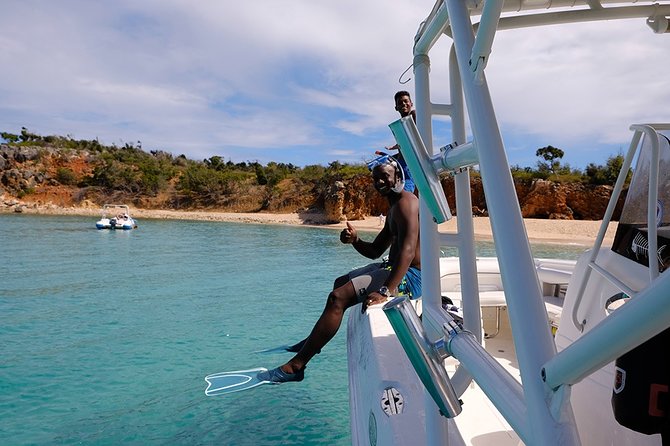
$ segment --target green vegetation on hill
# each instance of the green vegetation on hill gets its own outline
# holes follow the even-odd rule
[[[263,165],[256,161],[236,163],[218,156],[198,161],[188,159],[183,155],[176,156],[161,150],[143,151],[140,141],[119,146],[102,144],[97,140],[77,140],[70,136],[43,136],[30,132],[24,126],[19,135],[0,131],[0,135],[9,148],[37,148],[37,157],[52,157],[51,165],[57,164],[55,170],[45,173],[48,179],[61,185],[81,188],[80,196],[98,201],[118,199],[148,206],[165,206],[173,208],[192,207],[223,207],[241,211],[274,210],[320,207],[325,192],[334,181],[344,181],[360,176],[368,176],[365,164],[348,164],[335,161],[326,166],[312,165],[301,167],[290,164],[273,162]],[[611,184],[615,182],[623,161],[621,153],[610,157],[604,166],[591,163],[583,170],[571,168],[569,164],[561,164],[563,151],[551,145],[537,150],[538,161],[536,168],[512,166],[511,171],[516,181],[531,181],[535,179],[546,179],[556,182],[577,182],[594,185]],[[87,168],[78,170],[64,160],[75,157],[85,158]],[[16,195],[32,194],[36,185],[14,182],[23,185]],[[9,187],[3,176],[4,187]]]
[[[161,150],[143,151],[140,143],[127,143],[120,147],[115,145],[104,145],[96,140],[77,140],[69,136],[40,136],[23,128],[20,134],[0,133],[9,148],[38,148],[37,158],[56,157],[61,165],[51,177],[62,185],[84,188],[87,197],[100,201],[116,199],[138,202],[139,197],[143,197],[146,205],[167,205],[171,207],[203,207],[224,206],[232,209],[249,211],[270,208],[273,204],[281,209],[282,203],[292,206],[296,205],[295,200],[286,199],[287,189],[317,196],[334,181],[345,180],[368,173],[366,166],[362,164],[354,165],[332,162],[328,166],[312,165],[301,167],[290,164],[271,162],[266,165],[253,161],[234,163],[217,156],[200,161],[191,160],[182,155],[176,156]],[[90,173],[75,172],[71,164],[61,160],[78,156],[85,157]],[[23,196],[32,192],[33,188],[24,187],[17,195]],[[306,200],[303,207],[319,206]]]

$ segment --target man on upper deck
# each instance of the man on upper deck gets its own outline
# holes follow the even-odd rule
[[[410,93],[403,90],[395,93],[394,97],[395,109],[399,113],[401,117],[405,117],[411,115],[414,121],[416,122],[416,115],[411,98]],[[399,163],[403,169],[405,178],[405,189],[418,195],[414,181],[405,161],[400,151],[398,154],[393,156]],[[396,144],[391,147],[386,148],[390,150],[399,150],[399,145]]]

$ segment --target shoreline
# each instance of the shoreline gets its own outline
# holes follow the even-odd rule
[[[131,210],[131,215],[138,220],[141,229],[141,219],[176,220],[206,221],[315,227],[341,230],[347,225],[344,221],[337,223],[326,223],[324,214],[318,212],[300,213],[241,213],[210,211],[184,211],[143,209],[135,208]],[[588,247],[593,245],[602,221],[577,220],[523,219],[529,241],[538,243],[578,245]],[[61,207],[53,205],[41,206],[21,203],[21,214],[40,215],[74,215],[100,217],[100,209],[96,207]],[[489,217],[474,217],[473,224],[475,240],[493,240]],[[356,229],[366,232],[378,232],[382,227],[379,217],[367,217],[363,220],[355,220],[349,221]],[[457,216],[439,226],[440,231],[454,233],[457,227]],[[606,233],[603,245],[611,244],[616,230],[617,222],[611,222]],[[15,213],[15,206],[0,207],[0,213]]]

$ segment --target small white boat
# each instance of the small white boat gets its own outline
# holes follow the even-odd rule
[[[127,205],[109,204],[105,204],[102,209],[102,218],[96,222],[96,228],[98,229],[129,230],[137,228],[137,223],[130,215],[129,207]]]

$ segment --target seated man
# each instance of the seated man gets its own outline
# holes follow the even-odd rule
[[[372,242],[367,242],[360,239],[355,228],[347,222],[347,226],[340,234],[341,243],[351,244],[359,253],[368,258],[376,259],[382,256],[386,250],[390,248],[388,261],[373,263],[336,279],[333,290],[327,298],[326,306],[307,339],[296,345],[297,354],[282,366],[258,374],[258,379],[275,383],[303,380],[305,366],[335,334],[339,328],[346,309],[359,303],[363,313],[368,306],[384,302],[392,295],[405,294],[415,298],[421,296],[419,225],[419,202],[415,195],[405,190],[401,167],[390,157],[384,156],[369,165],[372,171],[375,189],[389,201],[390,208],[383,228]]]

